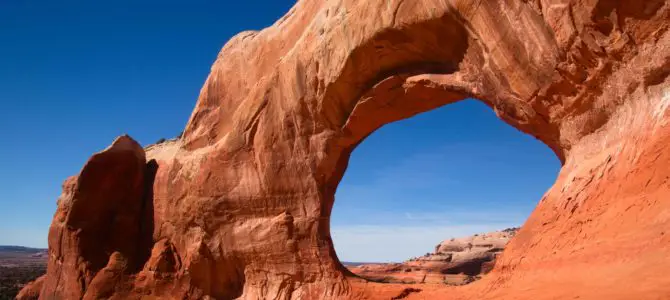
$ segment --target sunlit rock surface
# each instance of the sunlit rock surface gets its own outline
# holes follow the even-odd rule
[[[109,298],[216,299],[386,299],[402,296],[408,299],[658,299],[670,294],[670,182],[670,133],[668,109],[670,102],[669,1],[609,0],[446,1],[442,0],[310,1],[301,1],[274,25],[259,32],[241,32],[223,47],[202,90],[182,138],[148,148],[146,161],[136,146],[95,155],[76,178],[67,181],[49,234],[49,267],[40,292],[41,299]],[[336,189],[354,147],[381,125],[469,97],[481,98],[502,120],[547,144],[564,164],[556,181],[484,279],[462,287],[427,285],[409,290],[406,285],[369,283],[351,275],[337,260],[330,234],[330,215]],[[153,186],[153,192],[141,192],[146,184]]]

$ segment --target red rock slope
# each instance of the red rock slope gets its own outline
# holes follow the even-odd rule
[[[102,298],[243,299],[385,299],[402,296],[410,299],[662,299],[670,295],[670,170],[670,114],[670,67],[669,0],[562,0],[414,0],[329,1],[303,0],[271,27],[259,32],[243,32],[228,42],[213,65],[181,140],[149,148],[146,158],[155,160],[156,176],[146,176],[142,150],[133,145],[95,155],[76,179],[68,180],[49,234],[50,262],[40,295],[44,299]],[[336,189],[354,147],[381,125],[469,97],[476,97],[491,107],[502,120],[547,144],[564,163],[560,175],[486,278],[465,287],[428,287],[407,291],[406,286],[367,283],[354,277],[339,263],[332,245],[329,220]],[[153,185],[153,193],[141,192],[145,185]]]

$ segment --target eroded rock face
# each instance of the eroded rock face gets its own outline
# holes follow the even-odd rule
[[[117,284],[121,285],[121,277],[137,272],[144,264],[149,254],[146,250],[151,240],[150,218],[146,218],[146,190],[145,182],[147,170],[144,151],[139,144],[126,135],[115,140],[110,147],[90,158],[78,176],[67,179],[63,185],[63,192],[58,201],[58,207],[49,231],[49,257],[47,274],[38,281],[41,286],[41,298],[52,299],[74,299],[104,297],[112,295]]]
[[[330,235],[329,220],[336,187],[346,168],[350,153],[365,137],[384,124],[469,97],[483,100],[507,123],[543,141],[565,163],[557,179],[487,278],[462,288],[425,287],[407,294],[406,298],[443,299],[651,299],[670,295],[670,234],[669,147],[670,64],[669,1],[607,0],[445,1],[441,0],[393,1],[305,1],[300,1],[286,16],[264,31],[241,33],[227,43],[214,64],[181,140],[148,148],[147,158],[156,160],[152,218],[141,223],[152,224],[152,238],[146,247],[129,247],[127,243],[142,236],[142,230],[128,228],[139,211],[142,161],[139,153],[95,171],[92,183],[124,184],[108,194],[104,186],[86,184],[88,163],[79,177],[68,182],[50,233],[50,263],[41,298],[107,297],[120,298],[158,297],[162,298],[269,299],[388,299],[402,294],[406,286],[368,283],[351,276],[336,258]],[[139,272],[129,272],[143,261],[139,252],[152,254]],[[118,215],[113,227],[105,217]],[[109,199],[120,189],[125,197]]]
[[[45,279],[47,279],[45,275],[39,277],[35,280],[31,282],[24,286],[16,297],[17,300],[35,300],[39,299],[41,290]]]

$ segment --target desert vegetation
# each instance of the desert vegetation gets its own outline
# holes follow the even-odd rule
[[[26,265],[28,266],[6,267],[0,267],[0,300],[5,300],[14,299],[20,290],[25,284],[34,280],[46,272],[46,265]]]
[[[14,299],[24,285],[36,279],[40,276],[46,273],[46,250],[14,246],[0,246],[0,300]]]

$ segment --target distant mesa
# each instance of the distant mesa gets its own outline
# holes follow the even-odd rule
[[[19,253],[38,253],[47,251],[47,249],[39,248],[34,248],[19,246],[4,245],[0,245],[0,253],[6,253],[10,252]]]
[[[478,234],[461,238],[454,238],[443,241],[435,247],[435,251],[419,257],[415,257],[401,263],[366,263],[352,264],[342,263],[355,274],[371,281],[387,283],[424,284],[464,285],[475,281],[492,270],[496,259],[519,229],[520,228],[509,228],[501,231]]]

